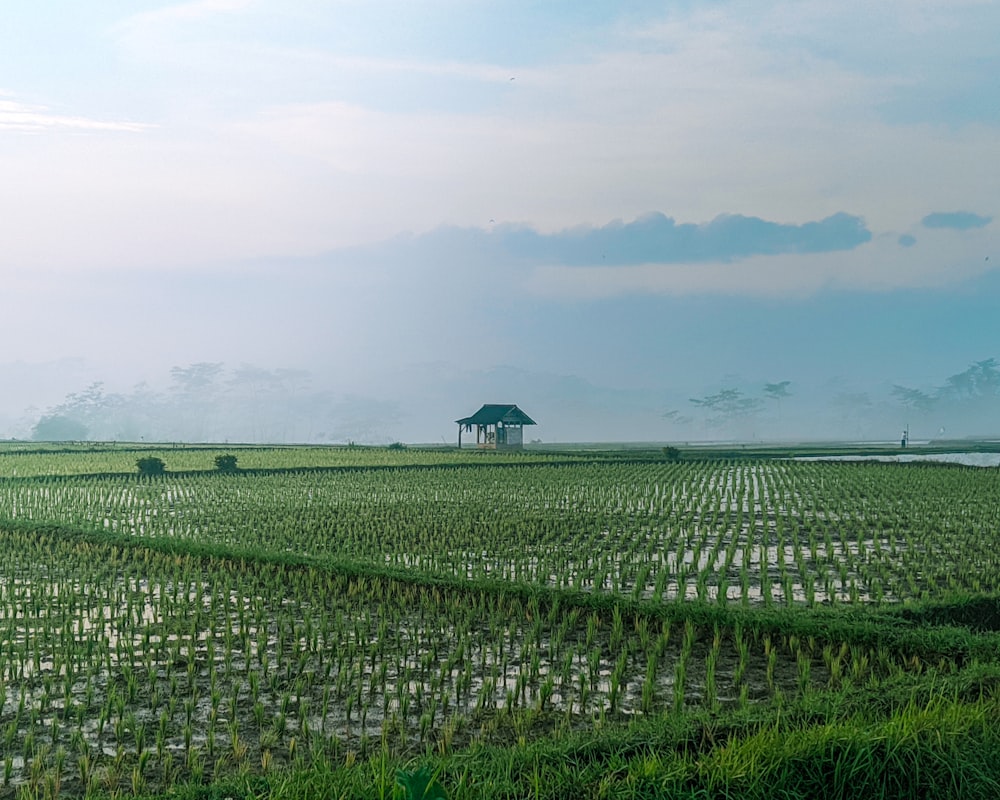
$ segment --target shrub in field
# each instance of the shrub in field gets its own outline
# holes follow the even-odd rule
[[[166,468],[164,461],[157,457],[150,456],[141,458],[135,462],[141,476],[153,476],[165,474]]]
[[[666,460],[672,462],[679,461],[681,457],[681,453],[678,448],[671,446],[666,446],[662,448],[662,452]]]
[[[216,470],[223,472],[233,472],[238,471],[237,460],[237,456],[229,454],[224,455],[215,456],[214,463]]]
[[[402,451],[407,449],[405,444],[399,442],[395,442],[390,444],[387,449],[393,451]]]

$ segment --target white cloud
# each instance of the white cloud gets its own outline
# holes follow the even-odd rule
[[[84,131],[141,132],[153,126],[134,122],[102,120],[78,116],[72,116],[54,113],[46,106],[26,104],[15,100],[0,100],[0,132],[7,131],[30,133],[61,130]],[[12,97],[7,93],[0,93],[1,96]]]

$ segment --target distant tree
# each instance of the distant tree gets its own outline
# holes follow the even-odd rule
[[[923,391],[899,385],[894,385],[891,390],[891,394],[896,397],[900,404],[906,408],[918,412],[924,412],[932,410],[935,404],[935,397]]]
[[[157,457],[147,456],[137,460],[136,463],[140,475],[145,476],[153,476],[164,475],[166,468],[164,461]]]
[[[140,409],[145,412],[149,405],[131,404],[128,396],[115,393],[105,393],[102,382],[93,382],[83,390],[68,394],[63,402],[49,410],[45,416],[53,418],[63,417],[73,421],[87,430],[84,434],[70,437],[62,435],[57,439],[81,439],[85,438],[105,440],[124,438],[138,438],[143,432],[141,425],[137,424],[135,410]],[[46,439],[51,440],[52,436],[43,432]]]
[[[791,381],[785,380],[774,383],[766,383],[764,387],[764,393],[767,398],[776,402],[777,406],[777,414],[779,425],[781,421],[781,403],[782,399],[792,396],[789,388]]]
[[[407,449],[405,444],[399,442],[395,442],[389,445],[388,444],[388,449],[394,451],[402,451]]]
[[[693,422],[693,418],[682,414],[680,410],[674,409],[663,413],[662,417],[677,425],[688,425]]]
[[[954,397],[961,400],[994,399],[1000,392],[1000,366],[994,358],[976,362],[963,372],[949,377],[945,386],[940,390],[940,394]]]
[[[762,402],[759,398],[745,397],[739,389],[733,388],[726,388],[715,394],[700,398],[690,398],[691,403],[705,410],[708,416],[707,422],[712,425],[720,425],[751,416],[761,410]]]
[[[198,395],[212,390],[223,371],[223,364],[219,362],[200,362],[184,367],[176,366],[171,369],[171,376],[177,389],[182,393],[190,395]]]
[[[217,471],[224,472],[235,472],[239,470],[237,463],[237,456],[229,454],[225,455],[219,455],[215,457],[214,464]]]
[[[59,414],[49,414],[41,418],[32,429],[31,438],[36,441],[80,441],[86,439],[89,432],[87,426],[78,420]]]
[[[792,395],[788,388],[791,382],[787,380],[774,383],[766,383],[764,387],[764,394],[770,399],[779,401]]]
[[[832,405],[836,422],[843,426],[859,439],[864,437],[866,428],[871,424],[874,404],[869,394],[864,392],[842,392],[835,395],[832,399]]]
[[[666,446],[662,448],[662,452],[666,460],[670,462],[675,462],[681,460],[681,452],[678,448],[671,446]]]
[[[184,367],[176,366],[171,369],[172,386],[171,391],[171,417],[177,422],[177,430],[169,438],[186,438],[190,440],[203,441],[210,437],[220,425],[223,416],[219,399],[220,387],[219,380],[223,372],[223,364],[214,362],[200,362]]]

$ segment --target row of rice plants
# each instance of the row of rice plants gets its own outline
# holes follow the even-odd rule
[[[0,760],[5,785],[144,790],[231,772],[261,772],[311,756],[329,758],[377,746],[407,754],[433,747],[442,751],[490,734],[503,717],[529,720],[540,715],[570,728],[587,728],[602,720],[677,712],[694,707],[718,709],[782,700],[846,682],[865,684],[908,667],[889,653],[791,636],[660,621],[613,606],[602,612],[471,587],[466,591],[364,577],[350,578],[319,568],[285,568],[247,559],[226,561],[168,555],[137,546],[87,544],[64,535],[21,530],[0,532],[0,631]]]
[[[543,463],[551,461],[564,461],[573,456],[539,451],[488,453],[472,450],[334,446],[265,447],[251,446],[187,446],[88,443],[73,445],[47,445],[40,443],[21,443],[15,447],[7,443],[0,443],[0,478],[57,475],[100,475],[116,473],[129,474],[136,472],[136,460],[141,457],[154,457],[162,459],[170,472],[212,471],[216,455],[231,454],[236,456],[239,468],[253,470],[314,469],[318,468],[428,466],[481,463],[487,458],[493,463]]]
[[[85,478],[0,482],[0,518],[59,522],[143,536],[163,536],[392,566],[460,578],[490,578],[663,600],[694,599],[750,605],[886,602],[996,589],[999,572],[991,535],[1000,521],[1000,480],[997,471],[914,466],[769,462],[756,463],[589,464],[258,475],[185,475],[146,481],[135,478]]]

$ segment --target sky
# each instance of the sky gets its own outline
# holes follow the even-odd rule
[[[669,440],[740,436],[782,438],[839,435],[828,409],[863,395],[882,412],[849,425],[865,436],[895,438],[907,409],[890,409],[893,386],[933,393],[953,375],[1000,354],[998,217],[1000,213],[1000,6],[990,0],[587,2],[314,0],[42,1],[5,5],[0,26],[0,270],[5,295],[0,323],[0,435],[22,435],[31,419],[95,380],[122,392],[139,383],[167,387],[173,368],[206,362],[307,371],[316,390],[378,411],[381,421],[364,429],[373,440],[432,441],[454,438],[454,420],[489,402],[515,402],[536,419],[541,440]],[[731,388],[761,404],[745,428],[712,424],[697,401]],[[1000,416],[948,421],[954,431],[1000,434]],[[788,380],[779,414],[764,387]]]

